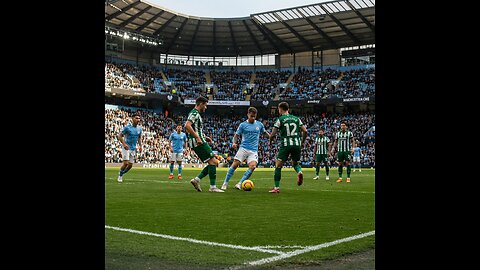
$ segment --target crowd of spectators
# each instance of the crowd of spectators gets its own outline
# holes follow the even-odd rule
[[[348,129],[353,132],[355,139],[364,153],[362,166],[375,167],[375,135],[374,131],[375,121],[374,113],[363,112],[343,115],[322,113],[312,113],[297,115],[307,127],[309,135],[302,149],[301,165],[306,166],[313,165],[315,157],[313,151],[315,138],[320,127],[325,127],[327,136],[333,141],[333,134],[339,129],[341,121],[347,121]],[[170,151],[170,145],[168,138],[174,130],[177,123],[185,123],[187,114],[169,117],[140,109],[136,111],[140,113],[142,117],[141,125],[143,129],[142,143],[143,151],[137,155],[137,163],[167,163]],[[211,137],[213,141],[211,147],[223,159],[228,162],[232,162],[237,150],[231,147],[232,138],[239,124],[247,119],[245,115],[224,116],[203,116],[205,135]],[[129,122],[133,111],[122,109],[105,109],[105,163],[116,163],[121,162],[121,147],[117,136]],[[259,145],[259,165],[267,167],[273,167],[278,149],[276,139],[269,148],[267,135],[261,135]],[[271,115],[264,118],[258,116],[257,120],[262,122],[267,130],[271,132],[276,116]],[[184,157],[184,164],[200,163],[194,152],[187,148]],[[330,159],[330,164],[335,167],[335,153]],[[291,162],[287,162],[288,167]]]
[[[212,96],[214,100],[246,100],[247,95],[251,95],[250,100],[272,100],[278,93],[281,99],[323,99],[335,97],[342,98],[363,97],[375,94],[375,68],[357,69],[341,72],[333,69],[329,69],[313,71],[305,69],[301,69],[294,75],[293,80],[282,89],[281,84],[286,84],[291,73],[290,71],[255,71],[254,87],[248,87],[254,71],[208,71],[189,69],[168,69],[163,71],[167,81],[162,78],[161,71],[154,67],[143,66],[139,67],[128,64],[122,64],[106,63],[105,68],[105,86],[146,92],[169,93],[175,89],[177,95],[184,99],[193,99],[200,94]],[[206,72],[210,72],[211,82],[215,87],[206,90]]]

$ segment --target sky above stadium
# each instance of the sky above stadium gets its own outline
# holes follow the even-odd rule
[[[248,17],[250,14],[300,6],[331,1],[332,0],[203,0],[199,1],[189,0],[146,0],[146,1],[158,6],[187,15],[193,16],[219,18]]]

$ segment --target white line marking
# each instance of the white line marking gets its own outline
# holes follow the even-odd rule
[[[227,244],[207,241],[194,239],[190,238],[178,237],[169,235],[146,232],[135,230],[116,227],[105,225],[105,228],[114,230],[127,232],[134,233],[142,235],[147,235],[159,237],[168,239],[184,241],[201,244],[204,244],[214,246],[219,246],[231,248],[236,249],[246,250],[250,250],[267,253],[282,254],[286,254],[280,251],[261,248],[236,245]]]
[[[347,242],[358,239],[373,235],[375,234],[375,231],[371,231],[366,233],[365,233],[345,238],[326,243],[308,247],[304,249],[297,250],[289,252],[276,256],[268,258],[258,260],[245,263],[246,266],[240,266],[234,269],[239,269],[244,267],[260,265],[280,260],[295,256],[301,254],[317,250],[335,245],[342,243]]]
[[[265,246],[254,246],[257,248],[266,248],[271,249],[269,248],[282,249],[299,248],[306,248],[306,246],[301,246],[297,245],[291,246],[274,246],[269,245]]]

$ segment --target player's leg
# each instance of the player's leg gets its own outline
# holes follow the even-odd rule
[[[178,160],[177,159],[178,169],[178,175],[177,177],[180,181],[182,178],[182,159]]]
[[[280,192],[279,188],[281,177],[281,170],[283,166],[284,162],[281,160],[284,154],[280,152],[283,149],[280,149],[278,154],[275,166],[274,179],[274,188],[268,192],[273,193],[278,193]]]
[[[123,182],[123,176],[127,170],[129,162],[128,160],[123,160],[122,165],[120,169],[118,178],[117,179],[118,182]],[[123,156],[125,157],[124,154]]]
[[[170,179],[174,179],[173,178],[174,164],[175,162],[173,158],[174,154],[172,152],[172,157],[170,159],[170,163],[169,170],[170,168],[170,173],[168,178]]]
[[[257,164],[258,164],[256,160],[249,161],[247,160],[249,167],[245,172],[237,185],[241,186],[242,182],[250,178],[253,172],[256,168]]]
[[[291,150],[290,151],[292,159],[292,164],[294,169],[297,173],[297,185],[299,186],[303,184],[303,174],[301,166],[299,162],[301,157],[301,148],[298,146],[290,146]]]
[[[315,164],[315,172],[316,170],[315,175],[316,176],[312,178],[315,180],[318,180],[319,178],[320,164],[321,163],[317,162]]]
[[[329,180],[329,166],[328,155],[325,155],[325,157],[323,161],[325,167],[326,175],[326,180]]]
[[[128,171],[129,161],[132,158],[129,150],[126,150],[122,147],[121,153],[123,161],[120,169],[118,178],[117,179],[118,182],[123,182],[123,175]]]
[[[221,188],[222,190],[226,190],[227,189],[230,178],[232,177],[235,171],[238,167],[241,161],[235,158],[232,164],[229,168],[225,177],[223,184]]]
[[[337,182],[341,182],[343,181],[342,177],[343,171],[344,152],[338,152],[337,155],[338,167],[338,171],[339,177],[337,181]]]
[[[315,164],[316,176],[312,179],[317,180],[319,178],[320,164],[320,156],[321,155],[317,154],[315,156],[315,160],[316,162]]]
[[[249,168],[247,169],[237,185],[240,186],[244,180],[249,179],[253,172],[255,170],[258,163],[258,152],[248,151],[246,151],[247,155],[246,156],[247,163],[249,166]]]
[[[225,192],[222,190],[217,188],[216,185],[216,167],[218,166],[219,162],[215,157],[212,157],[212,158],[208,160],[208,173],[210,181],[210,187],[209,191],[212,192]]]
[[[211,160],[210,159],[214,158],[214,155],[209,145],[205,143],[193,148],[192,149],[198,157],[202,162],[208,162]],[[202,190],[200,186],[200,182],[202,178],[209,174],[210,167],[210,163],[203,168],[203,169],[196,177],[190,180],[191,183],[197,191],[201,192]]]
[[[350,182],[350,176],[351,172],[350,159],[348,155],[345,159],[345,164],[347,168],[346,169],[347,173],[347,177],[346,181],[347,183]]]

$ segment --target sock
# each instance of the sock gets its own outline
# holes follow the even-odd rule
[[[170,169],[170,174],[173,175],[174,166],[175,165],[171,163],[169,167]]]
[[[343,165],[339,165],[338,168],[339,178],[342,178],[343,169]]]
[[[319,175],[320,165],[316,165],[315,169],[316,167],[316,176],[318,176]]]
[[[233,175],[235,171],[236,170],[232,167],[231,166],[228,170],[227,174],[224,181],[225,184],[229,184],[228,183],[230,179]]]
[[[210,188],[216,188],[216,185],[210,185]]]
[[[123,176],[125,173],[125,171],[124,170],[120,170],[119,175],[119,176]]]
[[[178,175],[181,175],[182,173],[182,165],[178,165]]]
[[[208,169],[210,165],[207,165],[207,167],[206,165],[197,177],[200,179],[204,178],[208,173]]]
[[[294,166],[294,168],[297,173],[302,172],[302,169],[300,164],[296,164],[298,165]]]
[[[133,167],[127,167],[123,172],[123,174],[125,174]]]
[[[211,186],[215,186],[216,182],[216,165],[208,165],[208,172],[210,180],[210,184]]]
[[[281,178],[281,168],[275,168],[274,179],[274,183],[275,187],[279,188],[279,186]]]
[[[241,179],[239,183],[240,184],[242,184],[242,182],[250,177],[253,172],[251,169],[248,169],[244,174]]]
[[[348,164],[347,168],[346,172],[347,170],[347,177],[350,178],[351,168],[350,164],[349,166]]]
[[[330,175],[329,174],[329,168],[328,164],[325,164],[326,176]]]

